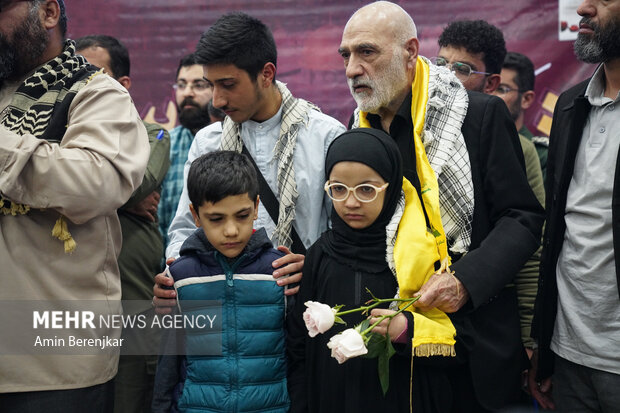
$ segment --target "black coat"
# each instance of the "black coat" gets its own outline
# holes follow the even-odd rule
[[[462,129],[471,163],[475,202],[470,251],[453,264],[452,268],[470,294],[470,300],[457,314],[465,315],[471,324],[472,345],[469,354],[470,373],[477,399],[486,409],[497,409],[517,401],[520,396],[520,373],[528,366],[521,340],[517,306],[516,289],[512,286],[506,287],[539,246],[544,215],[544,210],[535,197],[528,183],[525,173],[523,156],[516,130],[505,105],[499,98],[475,92],[468,92],[470,103]]]
[[[539,348],[538,380],[549,377],[553,374],[554,356],[550,348],[557,312],[557,304],[558,294],[556,276],[556,266],[563,243],[566,226],[564,219],[568,189],[573,173],[576,156],[582,137],[584,128],[592,106],[584,95],[590,78],[561,94],[555,108],[551,133],[546,182],[547,216],[544,239],[538,291],[532,328],[532,336],[537,339]],[[620,249],[618,245],[620,241],[620,162],[617,161],[615,170],[612,203],[613,242],[618,286],[620,292],[620,260],[618,256]],[[617,158],[620,161],[620,150]]]

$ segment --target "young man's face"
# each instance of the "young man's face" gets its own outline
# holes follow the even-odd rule
[[[199,129],[208,125],[210,121],[208,113],[208,103],[212,97],[212,88],[203,78],[203,72],[202,65],[195,65],[185,66],[180,68],[176,81],[175,96],[180,122],[183,126],[189,129]]]
[[[269,118],[266,114],[268,105],[258,79],[251,79],[248,73],[232,64],[223,64],[221,65],[207,65],[203,66],[204,72],[204,78],[213,86],[213,106],[221,110],[236,123],[241,123],[248,120],[263,121]],[[258,78],[261,78],[260,73]]]
[[[486,67],[483,60],[483,53],[474,54],[467,51],[465,48],[461,47],[446,46],[439,49],[438,56],[446,60],[448,64],[453,64],[456,62],[464,63],[470,66],[473,71],[486,72]],[[467,78],[460,76],[457,71],[455,73],[463,85],[468,90],[486,93],[492,93],[492,91],[487,90],[487,76],[479,73],[473,73]]]
[[[228,258],[234,258],[241,254],[252,235],[254,221],[257,217],[258,205],[258,198],[253,201],[246,192],[245,194],[225,197],[217,203],[205,202],[196,209],[190,204],[190,209],[197,227],[201,227],[210,243],[221,253]]]
[[[496,90],[494,94],[504,100],[508,108],[513,120],[517,119],[521,113],[522,109],[522,95],[519,90],[519,88],[515,80],[517,73],[515,69],[503,68],[501,72],[501,81],[500,86],[506,86],[511,90],[506,93],[501,93]]]

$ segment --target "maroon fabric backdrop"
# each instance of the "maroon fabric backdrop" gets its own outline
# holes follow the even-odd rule
[[[142,116],[154,108],[156,121],[167,124],[177,118],[167,119],[166,108],[173,99],[172,86],[179,58],[193,50],[202,32],[220,16],[229,11],[243,11],[263,20],[272,30],[278,47],[278,78],[286,83],[295,95],[309,100],[321,107],[323,111],[346,123],[355,105],[348,91],[341,59],[337,52],[343,28],[351,13],[368,2],[363,1],[291,0],[274,1],[242,0],[215,1],[211,0],[143,0],[121,1],[67,0],[69,23],[69,37],[74,38],[89,34],[108,34],[118,38],[129,48],[132,64],[131,76],[133,81],[131,93]],[[456,0],[442,2],[434,0],[395,1],[411,14],[417,26],[422,55],[433,57],[437,51],[437,38],[446,24],[457,19],[484,19],[500,28],[506,38],[508,50],[524,53],[532,59],[536,69],[550,62],[552,67],[538,76],[536,81],[537,103],[527,114],[526,121],[534,132],[541,119],[551,114],[540,105],[549,92],[556,95],[591,74],[595,67],[579,63],[572,53],[572,42],[559,42],[558,37],[558,0],[522,0],[502,1]]]

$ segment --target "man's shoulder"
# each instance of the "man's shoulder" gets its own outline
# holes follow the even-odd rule
[[[85,85],[80,89],[80,92],[86,92],[94,90],[109,90],[121,93],[121,94],[129,96],[129,92],[122,85],[112,78],[106,74],[97,72],[85,81]]]
[[[467,91],[469,100],[467,109],[467,113],[463,122],[461,129],[466,139],[471,138],[471,134],[474,130],[479,132],[484,122],[501,122],[501,113],[503,112],[508,119],[510,115],[507,108],[503,100],[496,96],[473,91]]]
[[[346,129],[342,123],[336,119],[318,110],[310,110],[308,116],[308,128],[313,129],[315,128],[327,132],[335,132],[339,134],[345,131]]]
[[[480,107],[485,107],[488,105],[492,105],[505,104],[502,99],[496,96],[487,94],[481,92],[471,91],[468,90],[467,93],[469,100],[469,108]]]
[[[561,93],[558,99],[558,108],[564,109],[566,105],[570,105],[574,100],[580,96],[584,95],[591,78],[589,78],[575,85]]]
[[[75,108],[76,106],[81,104],[84,99],[88,100],[88,105],[93,104],[110,105],[109,98],[115,98],[125,99],[133,105],[129,92],[119,83],[107,75],[98,73],[94,75],[81,86],[71,103],[71,108]],[[117,103],[113,106],[119,107]]]
[[[206,126],[199,130],[195,135],[195,139],[200,140],[208,139],[215,135],[221,135],[222,131],[222,122],[218,121]]]
[[[588,78],[575,85],[564,91],[561,95],[567,95],[565,96],[573,95],[577,96],[580,94],[585,93],[585,91],[588,85],[592,78]]]
[[[220,144],[222,132],[222,122],[217,121],[199,130],[196,134],[193,141],[193,146],[195,145],[199,152],[201,154],[217,150],[220,148]]]

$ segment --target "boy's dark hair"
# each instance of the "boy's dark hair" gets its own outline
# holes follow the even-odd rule
[[[176,73],[175,80],[178,78],[181,68],[186,67],[192,66],[198,64],[195,55],[192,53],[182,57],[179,62]]]
[[[202,35],[197,47],[195,54],[197,62],[202,65],[225,64],[232,64],[248,73],[253,81],[265,65],[270,62],[277,66],[277,52],[272,33],[264,23],[257,19],[241,12],[233,12],[222,16]]]
[[[259,187],[256,170],[249,159],[243,154],[232,151],[214,151],[201,156],[192,162],[187,179],[188,196],[196,211],[205,202],[216,203],[226,197],[248,193],[250,199],[255,200],[259,192]]]
[[[483,20],[464,20],[450,23],[443,31],[438,40],[440,47],[461,47],[473,54],[483,53],[482,59],[486,67],[485,71],[494,74],[500,74],[506,53],[506,46],[503,34],[498,28]]]
[[[105,35],[87,35],[76,40],[76,50],[78,51],[93,47],[100,47],[106,50],[110,57],[110,69],[114,72],[109,74],[116,79],[117,79],[123,76],[130,76],[130,60],[127,48],[117,39],[111,36]]]
[[[508,52],[504,61],[503,68],[515,70],[516,74],[515,81],[519,89],[519,92],[522,93],[527,91],[534,90],[535,84],[535,75],[534,66],[531,60],[526,56],[520,53],[514,52]]]

